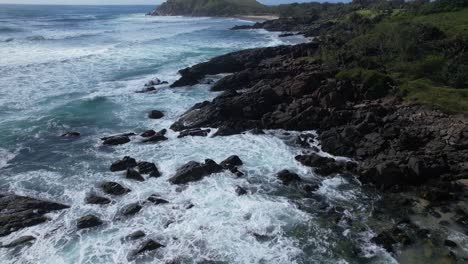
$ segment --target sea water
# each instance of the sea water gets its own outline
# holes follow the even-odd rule
[[[219,93],[210,92],[208,84],[172,89],[163,84],[156,93],[146,94],[135,93],[149,80],[157,77],[170,83],[178,79],[178,70],[228,52],[249,48],[293,44],[298,38],[279,38],[277,34],[259,30],[231,31],[232,26],[251,22],[227,18],[150,17],[143,15],[153,7],[143,6],[37,6],[0,5],[0,190],[69,204],[70,209],[48,215],[50,221],[0,238],[1,242],[6,243],[24,235],[33,235],[38,239],[32,246],[14,250],[0,248],[0,263],[11,263],[172,263],[394,263],[389,255],[369,241],[373,234],[366,224],[375,198],[361,189],[358,182],[349,177],[322,179],[293,159],[305,150],[293,143],[299,132],[269,131],[263,135],[244,134],[226,137],[189,137],[178,139],[176,132],[168,131],[169,140],[158,144],[143,144],[136,139],[127,145],[103,148],[100,137],[114,134],[167,128],[195,103],[215,98]],[[218,173],[181,189],[167,181],[180,166],[190,161],[202,161],[208,157],[219,162],[231,155],[237,155],[245,162],[241,169],[246,176],[239,178],[228,172]],[[123,173],[109,172],[109,164],[126,156],[132,156],[138,160],[155,162],[163,177],[149,179],[143,183],[124,179]],[[130,193],[105,206],[87,205],[83,201],[90,192],[101,193],[97,185],[103,181],[116,181],[131,189]],[[138,229],[165,246],[153,253],[134,260],[128,256],[141,242],[124,242],[122,238]],[[296,187],[283,186],[274,175],[285,168],[299,174],[304,180],[321,187],[309,197],[304,197]],[[117,220],[118,210],[129,203],[143,201],[153,193],[169,201],[168,205],[146,206],[137,215]],[[76,219],[87,214],[95,214],[106,222],[102,227],[81,231],[76,230]],[[322,208],[341,206],[352,223],[332,223]],[[153,109],[164,111],[166,116],[160,120],[149,120],[146,113]],[[61,138],[61,134],[69,131],[80,131],[80,138]],[[245,188],[250,194],[239,197],[234,191],[237,186]]]

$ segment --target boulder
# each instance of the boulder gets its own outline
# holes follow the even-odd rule
[[[115,162],[111,165],[110,170],[110,171],[114,172],[121,171],[125,171],[125,170],[133,168],[137,166],[137,163],[135,159],[128,156],[127,156],[120,160]]]
[[[159,119],[163,117],[164,117],[164,113],[161,111],[157,110],[153,110],[149,112],[148,117],[148,118],[153,119]]]
[[[157,195],[154,194],[149,197],[148,197],[147,201],[152,203],[156,205],[165,204],[170,203],[166,200],[162,199]]]
[[[139,173],[144,174],[150,174],[151,177],[158,177],[161,175],[158,169],[154,163],[148,162],[139,162],[137,166]]]
[[[87,196],[85,200],[86,204],[100,205],[109,204],[111,203],[111,200],[109,198],[98,196],[94,194],[91,194]]]
[[[123,195],[130,192],[131,190],[127,188],[124,187],[118,183],[114,182],[103,182],[105,183],[101,183],[100,188],[106,193],[112,195]]]
[[[148,240],[144,241],[136,250],[134,253],[134,255],[144,254],[145,253],[156,250],[162,247],[164,247],[165,246],[151,239]]]
[[[61,137],[79,137],[81,135],[80,132],[70,131],[68,132],[67,132],[61,135]]]
[[[199,181],[204,177],[214,173],[220,172],[224,169],[222,167],[212,160],[206,158],[205,163],[201,163],[193,161],[191,161],[178,169],[177,169],[176,173],[173,177],[168,180],[174,184],[184,184],[195,181]]]
[[[220,164],[223,168],[228,169],[230,170],[242,165],[243,165],[243,163],[241,159],[236,155],[232,155],[220,163]]]
[[[5,236],[24,228],[37,225],[47,221],[49,219],[44,215],[51,212],[69,208],[69,206],[61,204],[17,195],[13,194],[0,194],[0,237]]]
[[[87,215],[82,217],[77,220],[77,228],[79,229],[83,229],[95,227],[99,226],[103,224],[103,222],[101,219],[94,215]]]
[[[339,173],[349,169],[353,170],[355,167],[355,163],[351,162],[337,161],[333,158],[323,157],[316,154],[310,154],[308,155],[301,155],[294,157],[297,161],[306,166],[315,168],[315,172],[320,175],[325,176],[330,176],[328,175]]]
[[[135,203],[129,204],[125,206],[119,210],[119,214],[123,216],[131,216],[136,214],[141,211],[142,207],[138,201],[137,203]]]
[[[155,135],[150,137],[142,141],[145,143],[155,143],[168,140],[168,138],[163,135],[157,134]]]
[[[152,87],[147,87],[141,90],[135,91],[135,93],[148,93],[156,91],[156,88],[151,86]]]
[[[0,247],[5,248],[14,248],[19,246],[23,246],[30,245],[37,239],[33,236],[23,236],[14,240],[7,244],[3,245],[0,246]]]
[[[292,183],[301,181],[301,178],[295,173],[291,172],[288,170],[283,170],[277,173],[277,178],[282,181],[283,184],[288,185]]]
[[[139,230],[137,231],[136,231],[126,236],[125,236],[124,240],[127,241],[132,241],[137,240],[146,236],[146,235],[143,231]]]
[[[247,190],[246,190],[240,186],[236,186],[236,187],[235,191],[238,196],[240,196],[248,194]]]
[[[140,136],[146,138],[151,137],[155,135],[156,135],[156,131],[152,130],[148,130],[140,134]]]
[[[106,145],[110,146],[121,145],[125,144],[131,141],[129,137],[127,136],[110,136],[112,137],[107,137],[107,138],[103,140],[103,144]]]
[[[126,173],[126,178],[129,179],[130,179],[143,182],[144,181],[145,181],[144,177],[137,171],[133,169],[128,169]]]
[[[193,136],[191,137],[197,136],[204,137],[208,136],[208,135],[211,131],[211,129],[202,129],[197,128],[193,129],[190,129],[182,131],[179,133],[178,138],[184,138],[182,137]]]
[[[156,78],[152,80],[151,80],[147,83],[144,85],[148,87],[159,85],[161,84],[161,80],[157,78]]]

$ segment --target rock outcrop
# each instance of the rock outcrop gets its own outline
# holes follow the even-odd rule
[[[55,211],[57,211],[69,208],[69,206],[57,203],[11,194],[0,194],[0,237],[5,236],[24,228],[40,224],[47,221],[48,219],[45,214]]]

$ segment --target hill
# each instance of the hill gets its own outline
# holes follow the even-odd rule
[[[269,14],[269,9],[267,6],[263,5],[255,0],[168,0],[153,11],[149,15],[160,16],[180,15],[189,16],[225,16],[248,15],[254,15]]]

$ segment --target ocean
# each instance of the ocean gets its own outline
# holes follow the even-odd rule
[[[138,259],[137,263],[279,263],[396,263],[390,255],[369,241],[373,234],[368,223],[375,196],[365,192],[351,177],[320,178],[293,158],[304,150],[293,143],[299,132],[272,130],[263,135],[244,134],[226,137],[189,137],[178,139],[176,132],[168,131],[169,140],[158,144],[144,144],[136,140],[118,147],[102,147],[101,137],[115,134],[167,128],[182,114],[196,103],[215,98],[219,93],[209,91],[209,84],[173,89],[164,84],[154,93],[134,93],[144,88],[144,84],[155,77],[170,83],[178,79],[178,70],[228,52],[249,48],[294,44],[304,40],[300,38],[280,38],[277,34],[260,30],[230,31],[230,27],[251,22],[229,18],[150,17],[144,15],[155,7],[148,6],[48,6],[0,5],[0,190],[70,204],[70,209],[51,214],[47,223],[27,228],[0,239],[4,243],[26,235],[33,235],[38,239],[29,247],[14,250],[0,248],[0,263],[128,263],[133,261],[129,255],[139,242],[126,242],[121,238],[140,229],[166,247]],[[237,155],[245,162],[241,169],[246,175],[238,179],[228,172],[218,173],[181,189],[167,181],[177,168],[191,160],[202,161],[208,158],[220,162],[231,155]],[[143,183],[124,179],[123,173],[110,173],[109,165],[125,156],[132,156],[138,160],[155,162],[163,177],[149,179]],[[105,206],[88,205],[83,202],[87,194],[100,191],[97,185],[103,181],[118,181],[133,191]],[[292,188],[279,183],[274,174],[287,168],[319,187],[312,197],[303,198]],[[169,201],[166,205],[146,206],[135,216],[123,219],[115,217],[124,205],[144,200],[154,193]],[[90,213],[98,215],[105,223],[102,227],[85,231],[76,229],[76,219]],[[332,223],[329,214],[320,209],[325,202],[341,210],[356,224]],[[148,120],[147,113],[154,108],[163,111],[166,117],[159,120]],[[80,138],[64,138],[59,136],[68,131],[80,131]],[[246,188],[250,195],[238,196],[235,192],[237,185]]]

